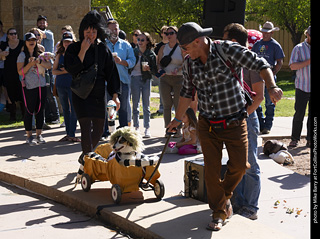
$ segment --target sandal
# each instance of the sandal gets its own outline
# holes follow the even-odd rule
[[[59,142],[70,141],[70,137],[67,135],[65,136],[58,141]]]
[[[222,226],[225,224],[223,220],[220,218],[215,218],[217,219],[213,219],[207,226],[206,229],[212,231],[217,231],[221,230]]]
[[[72,142],[81,142],[81,139],[80,139],[76,137],[69,137],[69,141]]]
[[[289,143],[289,147],[293,147],[291,148],[296,147],[298,146],[298,140],[293,140]]]

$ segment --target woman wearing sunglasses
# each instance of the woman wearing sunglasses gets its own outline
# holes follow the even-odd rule
[[[158,54],[158,67],[160,73],[163,69],[166,72],[161,76],[160,83],[160,92],[162,99],[164,111],[164,115],[165,129],[171,121],[171,109],[173,105],[177,110],[179,100],[180,92],[182,85],[183,80],[182,71],[181,72],[184,59],[180,48],[177,42],[177,35],[178,29],[174,26],[170,26],[165,33],[168,39],[168,43],[161,47]],[[169,55],[172,51],[171,60],[169,64],[165,67],[160,63],[162,58]],[[179,129],[176,135],[172,137],[181,137],[181,126],[179,126]]]
[[[10,120],[16,121],[16,102],[20,102],[20,105],[22,116],[24,115],[23,97],[22,96],[21,85],[18,74],[16,65],[17,59],[23,45],[23,41],[18,38],[17,31],[15,28],[9,28],[7,32],[7,41],[1,42],[0,47],[0,56],[5,56],[4,67],[4,86],[6,87],[8,95],[8,106],[10,113]]]
[[[131,88],[133,107],[133,121],[135,129],[139,131],[139,109],[140,95],[142,95],[143,115],[144,124],[145,132],[144,138],[151,138],[150,127],[150,106],[151,84],[152,74],[154,75],[157,73],[156,56],[152,48],[154,44],[153,40],[149,33],[143,32],[142,34],[138,35],[137,40],[138,46],[134,48],[134,52],[136,59],[136,64],[131,73]]]

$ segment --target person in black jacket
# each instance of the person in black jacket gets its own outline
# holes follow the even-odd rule
[[[105,43],[106,34],[105,21],[98,12],[94,10],[89,12],[82,20],[79,29],[79,33],[80,41],[72,44],[68,47],[65,56],[65,69],[74,77],[79,73],[85,69],[88,69],[95,61],[95,47],[98,47],[98,69],[95,84],[87,99],[83,99],[79,97],[74,93],[72,95],[72,102],[78,119],[80,124],[81,132],[81,144],[83,152],[79,159],[81,160],[84,155],[94,150],[97,145],[102,134],[105,121],[106,108],[105,103],[105,82],[107,82],[107,88],[108,92],[112,97],[117,106],[117,111],[120,107],[120,103],[118,97],[120,93],[120,80],[113,56],[109,49]]]

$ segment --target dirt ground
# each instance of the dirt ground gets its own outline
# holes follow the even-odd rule
[[[290,152],[293,157],[295,162],[293,165],[289,165],[283,166],[299,174],[307,176],[310,176],[310,167],[311,149],[305,146],[307,142],[305,138],[304,138],[299,141],[299,142],[298,146],[294,148],[289,148],[288,146],[291,140],[289,139],[280,139],[279,141],[283,142],[288,148],[289,154]]]

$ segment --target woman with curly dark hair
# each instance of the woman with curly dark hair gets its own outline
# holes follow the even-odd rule
[[[107,82],[107,90],[117,105],[118,110],[120,106],[120,103],[118,99],[118,95],[120,92],[120,81],[117,69],[111,52],[105,43],[106,33],[106,24],[104,18],[95,10],[86,14],[80,23],[79,32],[80,41],[69,45],[65,54],[64,65],[65,63],[65,69],[74,77],[82,71],[87,69],[95,63],[96,48],[98,48],[98,67],[97,74],[94,86],[87,98],[83,99],[73,92],[72,95],[72,101],[81,129],[81,144],[83,152],[79,159],[82,160],[84,154],[91,152],[96,147],[103,132],[106,111],[105,100],[105,82]]]

